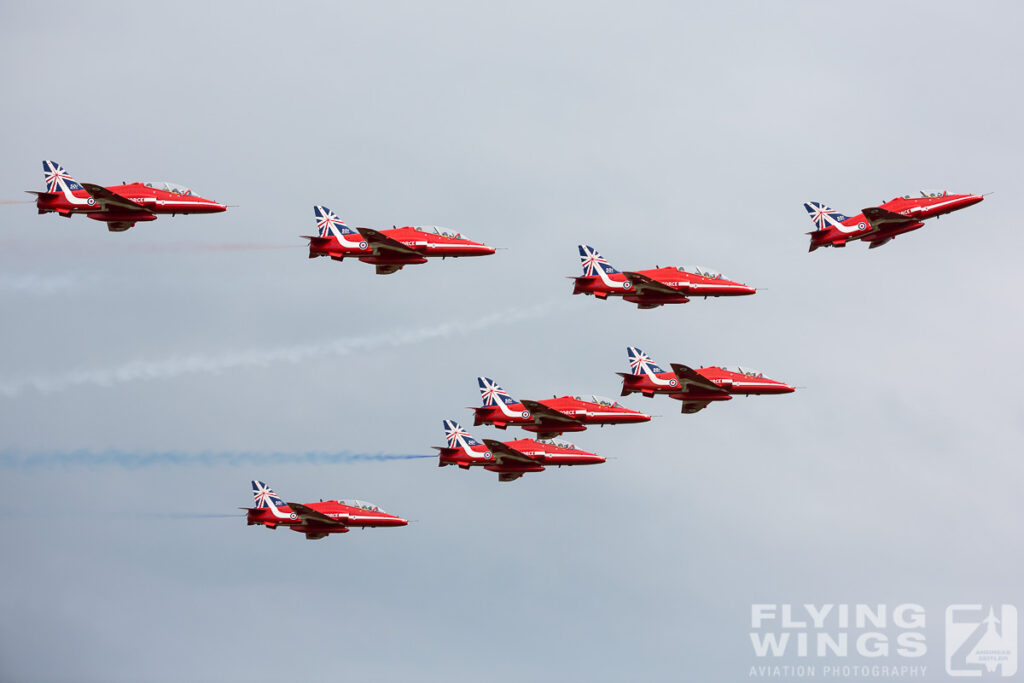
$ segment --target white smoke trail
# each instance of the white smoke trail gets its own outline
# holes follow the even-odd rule
[[[75,273],[66,273],[57,275],[18,274],[8,274],[0,275],[0,293],[26,294],[33,295],[52,295],[71,291],[81,286],[84,280]]]
[[[370,335],[350,337],[318,343],[263,350],[235,351],[219,355],[196,354],[163,360],[135,361],[111,368],[76,370],[57,375],[31,377],[0,382],[0,395],[13,399],[30,389],[43,393],[51,393],[87,385],[105,387],[143,380],[169,379],[192,374],[216,373],[244,367],[264,367],[279,363],[297,363],[326,355],[346,355],[358,352],[384,348],[393,348],[417,344],[430,340],[466,335],[497,325],[508,325],[547,315],[559,306],[554,302],[546,302],[530,307],[509,309],[489,314],[471,321],[457,321],[413,329],[392,331]]]
[[[192,467],[239,466],[312,465],[328,465],[424,459],[436,459],[436,455],[416,454],[329,452],[262,453],[248,452],[206,452],[192,453],[176,451],[132,452],[113,450],[97,452],[86,450],[37,454],[27,454],[6,450],[0,452],[0,469],[13,469],[24,470],[72,467],[112,467],[133,470],[158,466]]]

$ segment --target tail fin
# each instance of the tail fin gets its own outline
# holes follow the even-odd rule
[[[286,507],[286,503],[266,484],[260,481],[252,480],[252,484],[254,500],[254,508],[258,509],[267,508],[281,508]]]
[[[850,218],[818,202],[806,202],[804,206],[816,228],[815,232],[826,230],[830,228],[842,228],[842,222]]]
[[[444,420],[443,425],[448,448],[459,450],[468,455],[472,455],[472,447],[482,445],[478,441],[462,428],[460,424],[453,420]]]
[[[632,374],[639,376],[661,373],[665,372],[661,367],[656,364],[640,349],[636,347],[627,347],[627,354]]]
[[[478,383],[484,407],[498,406],[499,402],[507,405],[511,405],[518,402],[513,398],[497,384],[494,380],[484,377],[478,377]]]
[[[593,247],[586,245],[578,245],[584,277],[591,277],[597,275],[598,268],[606,274],[616,274],[620,272],[609,264]]]
[[[358,239],[362,239],[355,230],[347,226],[335,213],[325,206],[315,205],[314,211],[318,233],[318,237],[325,238],[335,237],[340,240],[342,235],[350,236],[355,235]]]
[[[50,160],[45,160],[42,162],[44,173],[44,180],[48,193],[56,194],[59,193],[68,193],[85,189],[58,163]]]

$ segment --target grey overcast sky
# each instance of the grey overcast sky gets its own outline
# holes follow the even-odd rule
[[[0,7],[0,125],[5,133],[0,189],[0,478],[7,493],[0,528],[0,679],[23,681],[748,681],[751,666],[797,661],[756,657],[751,644],[751,604],[919,604],[927,609],[927,655],[885,661],[928,666],[927,680],[942,680],[945,606],[971,603],[1024,605],[1021,579],[1022,300],[1020,3],[473,3],[3,3]],[[686,417],[671,399],[624,398],[626,405],[658,415],[650,424],[586,430],[572,441],[610,458],[603,466],[548,471],[500,486],[492,473],[437,468],[433,460],[310,463],[270,453],[428,454],[442,442],[441,420],[470,421],[478,374],[492,377],[518,398],[583,392],[616,397],[627,345],[639,345],[661,364],[744,364],[803,388],[791,396],[737,399]],[[117,235],[82,217],[37,216],[22,191],[42,189],[41,159],[55,159],[80,181],[172,180],[234,207],[223,215],[166,217]],[[438,224],[503,249],[492,257],[432,263],[380,278],[366,264],[307,260],[301,235],[313,230],[312,204],[327,204],[351,225]],[[570,296],[579,243],[591,244],[620,269],[698,262],[761,288],[757,296],[640,311],[625,303]],[[807,254],[805,201],[820,201],[849,214],[903,193],[935,188],[995,194],[870,253],[864,244]],[[366,530],[315,542],[225,516],[250,503],[249,479],[262,478],[288,500],[357,497],[416,521],[403,529]],[[519,434],[475,427],[476,437],[515,438]],[[803,663],[875,663],[855,655]]]

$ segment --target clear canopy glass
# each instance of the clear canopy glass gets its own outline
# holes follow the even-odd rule
[[[592,395],[588,397],[582,396],[574,396],[575,399],[579,401],[590,402],[598,404],[607,407],[622,407],[617,401],[604,397],[596,395]]]
[[[572,450],[580,450],[575,445],[567,441],[560,439],[550,438],[552,439],[537,439],[538,442],[561,448]]]
[[[741,366],[724,367],[723,369],[750,377],[759,378],[763,377],[763,373],[759,371]]]
[[[189,188],[179,184],[164,181],[144,182],[143,184],[147,187],[182,195],[190,195],[193,193]]]
[[[677,266],[677,270],[688,273],[693,274],[712,279],[723,279],[722,273],[706,267],[693,265],[687,265],[683,266]]]
[[[939,198],[948,195],[948,191],[942,190],[920,190],[920,196],[912,194],[904,195],[903,198],[906,199],[929,198]]]
[[[427,233],[431,233],[446,237],[458,239],[465,239],[461,233],[437,226],[413,226],[416,230]]]
[[[338,500],[337,502],[342,505],[358,508],[373,512],[385,513],[380,507],[368,502],[357,500]]]

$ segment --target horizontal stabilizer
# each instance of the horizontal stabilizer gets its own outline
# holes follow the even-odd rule
[[[24,191],[27,193],[36,195],[39,199],[47,201],[55,199],[61,195],[56,193],[33,191]]]

